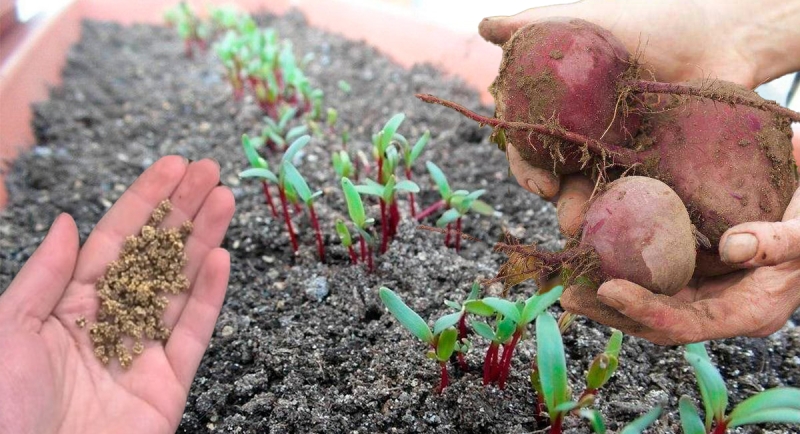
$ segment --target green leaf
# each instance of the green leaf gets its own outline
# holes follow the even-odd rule
[[[452,196],[450,205],[458,209],[460,213],[465,214],[471,209],[471,206],[474,201],[483,194],[486,192],[482,189],[469,193],[464,196]]]
[[[623,341],[623,336],[622,332],[618,330],[614,330],[607,344],[606,348],[605,353],[613,356],[618,357],[621,349],[622,339]]]
[[[277,125],[279,130],[282,131],[286,130],[289,121],[295,117],[297,113],[297,109],[292,107],[284,110],[280,115],[280,118]]]
[[[648,427],[657,420],[661,413],[662,409],[660,406],[656,406],[645,414],[634,420],[620,431],[619,434],[640,434]]]
[[[337,219],[335,223],[335,229],[339,238],[340,238],[342,244],[345,248],[349,248],[352,244],[352,238],[348,228],[342,219]]]
[[[419,193],[420,189],[418,185],[412,181],[408,180],[400,180],[395,186],[395,191],[398,191],[414,193]]]
[[[598,410],[594,409],[581,408],[578,412],[580,416],[588,421],[591,427],[593,432],[597,434],[605,434],[606,428],[601,414]]]
[[[706,434],[706,430],[703,422],[699,415],[698,411],[691,399],[687,396],[683,395],[679,401],[679,409],[681,424],[684,434]]]
[[[462,312],[457,312],[445,315],[440,318],[434,323],[433,334],[438,336],[443,330],[453,326],[458,322],[461,317]]]
[[[380,136],[379,150],[381,153],[385,152],[400,125],[403,121],[405,119],[405,115],[402,113],[398,113],[393,116],[385,125],[381,131]]]
[[[427,144],[429,142],[431,135],[429,131],[425,131],[423,135],[415,144],[412,148],[409,154],[407,159],[406,164],[409,167],[416,161]]]
[[[457,330],[451,327],[442,331],[441,335],[439,337],[436,347],[436,351],[437,359],[441,362],[447,362],[450,358],[454,351],[458,334]]]
[[[311,137],[307,135],[304,135],[295,140],[287,149],[284,154],[281,160],[282,163],[287,162],[292,162],[299,151],[309,143]]]
[[[493,329],[487,324],[483,322],[474,320],[470,322],[470,324],[473,330],[479,335],[485,339],[491,341],[495,341],[495,333]]]
[[[599,389],[604,386],[607,380],[610,376],[607,373],[612,364],[611,359],[613,357],[605,353],[601,353],[593,359],[588,370],[586,378],[587,388],[594,389]],[[616,362],[613,367],[616,368]]]
[[[359,185],[355,186],[356,191],[362,194],[383,198],[385,188],[381,185],[376,184],[374,185],[366,184],[368,185]]]
[[[536,318],[537,363],[545,401],[552,420],[558,415],[554,410],[560,405],[568,400],[569,390],[567,380],[566,363],[562,338],[556,320],[548,313],[543,313]]]
[[[290,163],[284,161],[282,168],[284,172],[287,182],[292,185],[292,186],[302,201],[308,205],[313,201],[313,194],[305,180],[296,168]]]
[[[735,407],[728,417],[731,427],[742,425],[739,421],[741,419],[747,419],[756,413],[760,413],[765,411],[783,408],[789,409],[800,410],[800,389],[788,387],[779,387],[764,391],[748,398]]]
[[[516,324],[520,324],[521,313],[516,304],[507,300],[495,297],[482,298],[483,303],[487,305],[503,315],[505,318],[509,318]]]
[[[706,411],[706,418],[705,425],[707,429],[710,428],[712,416],[717,422],[723,420],[728,402],[727,389],[723,380],[719,372],[712,363],[706,351],[704,342],[686,345],[685,359],[693,366]]]
[[[436,226],[440,227],[444,227],[449,224],[454,222],[463,216],[456,208],[449,209],[439,217],[436,222]]]
[[[247,157],[248,161],[253,168],[260,168],[267,169],[268,165],[264,159],[259,155],[254,146],[251,140],[247,134],[242,135],[242,143],[246,157]]]
[[[563,414],[573,410],[578,407],[578,403],[574,401],[565,401],[567,402],[563,402],[554,408],[554,412]]]
[[[563,293],[564,289],[563,285],[559,285],[544,294],[531,296],[526,302],[520,318],[520,324],[523,326],[528,324],[534,320],[537,316],[543,312],[557,301]]]
[[[730,428],[749,424],[768,423],[777,423],[800,424],[800,410],[793,408],[773,408],[752,413],[738,418],[735,424],[729,424]]]
[[[445,300],[444,303],[447,306],[451,308],[460,312],[461,310],[462,312],[462,305],[459,304],[459,303],[449,300]]]
[[[478,300],[478,296],[480,295],[481,287],[479,283],[478,282],[474,282],[471,287],[470,293],[467,298],[467,301],[476,300]]]
[[[404,303],[395,292],[385,287],[379,288],[379,296],[384,304],[393,316],[407,329],[414,335],[421,340],[429,344],[433,343],[433,335],[426,323],[421,317]]]
[[[351,91],[351,87],[349,83],[343,80],[339,80],[337,83],[338,88],[344,93],[350,93]]]
[[[492,216],[495,214],[495,210],[491,206],[485,202],[481,200],[474,200],[471,205],[471,210],[479,214],[487,216]]]
[[[243,171],[239,173],[239,178],[257,178],[268,181],[275,184],[279,183],[278,177],[271,171],[267,169],[263,168],[252,168]]]
[[[388,179],[386,185],[384,186],[382,198],[387,205],[393,203],[395,189],[396,183],[396,177],[392,174]]]
[[[426,166],[432,178],[436,184],[440,194],[442,198],[446,201],[450,198],[452,192],[446,177],[439,167],[432,162],[426,162]]]
[[[359,229],[364,229],[366,224],[366,217],[363,203],[359,194],[352,182],[347,178],[342,178],[341,182],[349,213],[351,219]]]
[[[498,323],[497,327],[497,331],[495,335],[495,340],[500,343],[504,343],[508,342],[511,338],[516,329],[516,323],[512,319],[508,318],[504,318]]]
[[[290,129],[287,133],[285,137],[286,142],[292,142],[303,135],[305,135],[308,131],[308,127],[305,125],[300,125]]]
[[[468,299],[465,303],[465,308],[467,312],[477,315],[487,317],[495,314],[495,309],[488,305],[483,302],[483,300],[472,300]]]

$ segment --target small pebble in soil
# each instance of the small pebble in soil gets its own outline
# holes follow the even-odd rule
[[[166,341],[172,330],[164,325],[162,315],[168,304],[168,300],[162,293],[177,294],[189,289],[189,279],[182,273],[187,260],[184,250],[186,240],[192,229],[192,223],[187,221],[179,228],[158,228],[173,207],[167,199],[155,209],[146,225],[142,227],[140,234],[127,237],[118,259],[108,265],[105,275],[98,280],[95,285],[100,301],[97,322],[90,327],[89,334],[93,343],[95,356],[106,365],[113,358],[117,359],[123,368],[128,368],[134,357],[143,351],[143,338]],[[130,348],[126,342],[130,340],[134,341]]]
[[[318,302],[322,302],[327,296],[329,292],[328,287],[328,283],[326,277],[319,276],[310,280],[307,284],[305,292],[309,298]]]

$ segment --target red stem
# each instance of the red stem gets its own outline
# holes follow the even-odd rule
[[[390,236],[390,230],[386,210],[386,205],[383,199],[380,199],[381,225],[381,238],[380,253],[385,253],[387,249],[389,234]]]
[[[360,245],[361,257],[362,262],[367,262],[367,251],[365,239],[362,237],[360,237],[359,244]]]
[[[494,364],[495,364],[497,352],[499,348],[499,344],[496,342],[492,342],[487,350],[487,352],[484,360],[483,373],[483,385],[485,386],[489,384],[493,379]]]
[[[459,218],[456,221],[456,226],[455,243],[455,247],[457,254],[460,250],[461,242],[461,236],[462,220],[463,219]]]
[[[390,213],[390,219],[391,235],[392,237],[396,236],[400,220],[400,215],[398,205],[396,200],[393,200],[392,204],[391,204],[389,209]]]
[[[351,261],[353,265],[356,265],[358,262],[358,257],[352,245],[348,247],[348,250]]]
[[[461,351],[457,353],[457,357],[459,364],[460,368],[463,372],[467,372],[469,369],[468,365],[465,360],[464,355]]]
[[[521,336],[522,332],[521,330],[517,330],[514,334],[511,343],[505,346],[504,347],[503,358],[501,366],[500,376],[498,382],[498,386],[501,390],[504,389],[507,378],[508,378],[511,365],[511,362],[515,348]]]
[[[368,269],[370,272],[374,271],[373,253],[372,250],[371,246],[367,245],[367,250],[368,256],[367,254],[368,264]]]
[[[321,229],[312,202],[309,202],[308,207],[310,215],[312,226],[315,230],[317,243],[318,253],[320,260],[323,264],[325,261],[325,255],[324,246]]]
[[[487,125],[497,128],[502,128],[529,131],[557,138],[572,143],[584,145],[594,154],[610,153],[613,160],[622,164],[628,165],[641,160],[636,151],[596,140],[583,135],[545,125],[501,120],[480,115],[454,102],[444,100],[434,96],[425,94],[416,94],[417,98],[427,103],[438,104],[452,109],[471,119],[476,121],[483,125]]]
[[[409,193],[409,198],[410,214],[412,218],[416,216],[415,201],[415,197],[414,193]],[[405,170],[406,178],[409,180],[413,179],[412,178],[412,172],[410,167],[406,167]]]
[[[288,206],[285,191],[283,187],[279,187],[279,195],[282,206],[285,221],[291,244],[292,244],[293,252],[296,253],[299,249],[289,214]]]
[[[561,434],[562,430],[563,414],[561,413],[560,412],[552,422],[550,429],[550,434]]]
[[[712,432],[714,434],[725,434],[727,430],[727,421],[721,421],[723,422],[718,422]]]
[[[449,384],[449,377],[447,367],[447,363],[445,362],[440,362],[441,372],[441,380],[440,384],[437,389],[437,393],[442,393],[442,392]]]
[[[273,217],[277,218],[278,216],[277,212],[272,201],[272,198],[270,192],[268,183],[266,181],[262,181],[262,189],[265,196],[265,200],[266,202],[269,206],[271,210]]]
[[[377,170],[378,174],[377,180],[379,184],[384,184],[383,181],[383,172],[382,161],[383,163],[382,155],[379,155],[377,159],[377,166],[378,166]]]
[[[446,233],[445,242],[445,246],[448,247],[450,246],[451,232],[451,225],[448,223],[446,227]]]
[[[732,104],[748,106],[763,110],[769,111],[786,118],[794,122],[800,122],[800,114],[790,109],[783,107],[772,101],[766,101],[762,99],[756,99],[728,92],[722,93],[713,86],[714,83],[707,87],[688,85],[684,84],[668,83],[640,80],[628,80],[621,83],[621,86],[625,87],[637,92],[649,93],[666,94],[687,95],[700,97]]]
[[[443,199],[436,202],[427,208],[418,213],[415,218],[419,221],[432,214],[445,206],[446,203]]]

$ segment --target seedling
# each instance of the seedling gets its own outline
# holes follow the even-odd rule
[[[341,80],[337,81],[337,85],[341,92],[348,94],[350,93],[352,89],[350,85],[347,81]]]
[[[604,352],[595,357],[591,364],[587,373],[586,382],[586,389],[578,400],[581,403],[588,400],[594,401],[599,389],[607,383],[618,367],[618,360],[622,342],[623,335],[620,331],[615,330],[609,340]],[[559,333],[562,329],[559,325]]]
[[[412,180],[412,168],[413,164],[421,154],[430,139],[430,132],[426,130],[422,137],[413,146],[410,146],[409,142],[404,140],[403,147],[403,158],[405,169],[405,174],[407,180]],[[416,216],[415,201],[414,194],[409,194],[409,200],[411,218]]]
[[[372,237],[367,230],[369,225],[374,224],[374,219],[366,217],[365,210],[360,195],[355,186],[348,178],[342,178],[341,181],[343,191],[348,208],[348,212],[353,223],[360,236],[359,242],[360,246],[361,260],[367,263],[370,272],[374,269],[372,250]]]
[[[456,222],[457,230],[455,248],[460,250],[461,219],[470,210],[485,215],[493,215],[494,211],[488,204],[478,199],[485,191],[479,190],[472,192],[465,190],[452,190],[446,177],[440,168],[429,160],[426,166],[439,191],[441,199],[419,213],[416,217],[419,221],[443,208],[447,210],[437,222],[437,226],[444,226],[446,230],[445,245],[450,247],[451,229],[452,222]]]
[[[262,188],[265,198],[265,202],[269,205],[272,214],[277,219],[278,215],[273,203],[269,187],[269,183],[278,184],[278,178],[269,170],[269,166],[266,160],[259,155],[252,140],[246,134],[242,136],[242,143],[246,157],[250,165],[250,169],[246,170],[240,174],[240,177],[255,177],[261,180]]]
[[[565,289],[559,285],[541,294],[536,294],[524,301],[514,302],[504,299],[493,297],[468,302],[467,305],[480,303],[489,307],[499,314],[497,331],[490,335],[485,328],[481,331],[476,328],[476,332],[491,340],[494,345],[490,345],[486,355],[485,362],[484,378],[497,383],[500,389],[504,389],[510,370],[513,353],[519,341],[523,339],[527,326],[549,307],[557,301]],[[509,341],[506,337],[508,324],[502,323],[509,320],[513,323],[514,327]],[[499,345],[502,345],[503,353],[498,361]]]
[[[236,31],[240,31],[247,28],[256,27],[255,21],[247,14],[231,6],[222,6],[211,9],[210,14],[210,20],[215,32]]]
[[[207,26],[203,24],[194,12],[186,2],[181,2],[173,8],[166,11],[164,18],[168,25],[175,27],[181,39],[184,41],[186,57],[192,59],[194,54],[193,49],[194,46],[204,51],[206,47],[206,40],[209,36],[209,30]]]
[[[770,423],[800,424],[800,389],[791,387],[778,387],[761,392],[744,400],[726,416],[725,412],[728,406],[727,388],[719,372],[713,364],[706,350],[704,343],[687,344],[684,356],[694,369],[705,410],[705,422],[700,417],[698,411],[690,398],[686,396],[680,397],[679,406],[682,426],[685,434],[723,434],[730,428],[751,424]]]
[[[441,380],[439,385],[436,389],[437,393],[441,393],[449,384],[449,377],[447,367],[447,363],[454,352],[466,351],[466,347],[457,341],[458,333],[448,316],[443,317],[436,321],[432,331],[421,317],[404,303],[396,293],[385,287],[381,287],[379,291],[380,298],[391,314],[408,330],[419,339],[430,346],[431,350],[427,352],[427,357],[435,360],[439,363],[441,372]]]
[[[355,177],[355,169],[351,161],[348,153],[344,149],[339,151],[334,151],[332,154],[332,163],[335,172],[339,178],[351,178]]]
[[[292,165],[290,161],[283,161],[281,173],[282,172],[287,182],[292,185],[294,190],[307,207],[310,217],[311,223],[316,235],[318,254],[321,262],[325,263],[325,255],[324,246],[321,229],[316,214],[313,202],[315,198],[322,195],[321,191],[312,192],[307,183],[303,177],[296,168]]]
[[[274,150],[286,150],[287,144],[291,143],[308,132],[308,128],[305,124],[289,128],[290,121],[297,116],[298,109],[284,106],[279,111],[279,115],[276,121],[269,117],[264,118],[265,124],[261,137],[264,143]]]
[[[532,382],[539,395],[543,396],[551,423],[549,434],[561,434],[564,417],[572,411],[588,420],[595,433],[604,434],[606,429],[599,411],[587,408],[594,400],[590,398],[582,398],[577,401],[570,401],[571,390],[568,383],[566,362],[563,342],[557,321],[548,313],[543,313],[536,318],[536,337],[537,343],[536,368],[532,374]],[[613,373],[616,368],[616,363],[609,363],[603,367],[601,363],[593,363],[589,371],[589,388],[602,386]],[[661,407],[656,407],[621,430],[622,434],[640,433],[657,419],[661,412]],[[622,337],[621,333],[615,332],[612,336],[605,352],[599,356],[595,360],[609,354],[613,357],[618,353]]]
[[[399,161],[399,156],[394,147],[390,146],[395,138],[397,130],[405,118],[405,114],[399,113],[391,117],[382,130],[373,136],[373,153],[376,160],[378,174],[377,179],[378,183],[385,184],[393,173]],[[391,156],[387,155],[390,149],[394,149],[394,160],[392,161]]]
[[[380,202],[381,216],[381,233],[382,237],[380,251],[381,253],[385,253],[388,247],[388,240],[395,235],[399,224],[400,216],[396,200],[396,192],[405,192],[414,193],[419,192],[419,188],[414,182],[407,180],[397,181],[393,174],[388,180],[386,185],[379,184],[367,178],[365,185],[356,186],[356,190],[360,193],[379,197]]]
[[[472,285],[470,293],[462,305],[455,301],[446,300],[444,304],[457,311],[445,316],[441,320],[456,326],[458,333],[458,342],[463,344],[468,342],[468,338],[471,331],[466,322],[467,314],[472,313],[484,316],[489,316],[493,314],[494,310],[482,303],[468,303],[477,300],[480,292],[480,284],[476,282]],[[469,370],[463,352],[458,352],[457,356],[460,367],[465,372]]]
[[[347,249],[352,263],[355,266],[358,262],[358,258],[354,249],[351,235],[349,230],[347,226],[343,220],[339,218],[335,223],[335,229],[343,246]]]

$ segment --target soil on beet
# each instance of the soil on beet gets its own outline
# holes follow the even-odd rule
[[[394,113],[403,111],[408,117],[400,132],[413,139],[429,128],[434,138],[421,159],[439,163],[455,188],[487,189],[486,199],[503,215],[495,218],[467,218],[464,229],[482,241],[467,241],[460,255],[444,247],[442,235],[418,229],[406,216],[388,253],[378,258],[375,274],[349,265],[347,253],[335,240],[333,222],[345,209],[328,156],[338,145],[332,140],[315,138],[298,165],[313,186],[325,189],[317,211],[326,230],[327,264],[320,264],[315,257],[314,236],[305,216],[295,218],[303,248],[294,259],[281,220],[272,219],[256,184],[237,180],[237,174],[246,164],[240,148],[240,134],[260,132],[261,114],[253,101],[233,102],[221,68],[211,53],[188,60],[172,29],[87,22],[81,42],[70,53],[62,87],[53,90],[51,100],[36,107],[35,128],[39,145],[16,161],[7,179],[12,202],[0,216],[0,288],[5,288],[37,246],[60,211],[74,215],[83,238],[128,185],[159,156],[178,153],[192,159],[211,157],[220,162],[223,182],[235,192],[238,208],[223,246],[232,254],[232,272],[227,297],[210,345],[193,384],[179,432],[304,433],[520,433],[541,431],[534,418],[535,397],[526,379],[535,347],[532,337],[519,344],[507,390],[481,387],[480,365],[487,344],[479,339],[467,358],[471,372],[464,373],[452,366],[453,382],[441,396],[431,392],[438,381],[438,367],[424,356],[426,350],[381,307],[376,289],[382,284],[395,290],[428,319],[446,312],[444,299],[463,300],[473,279],[493,276],[504,259],[490,248],[506,231],[551,250],[562,247],[552,206],[521,189],[509,175],[505,156],[488,143],[488,129],[480,129],[454,112],[416,101],[414,92],[431,92],[489,114],[493,109],[480,106],[476,93],[427,64],[404,70],[369,46],[307,27],[300,15],[261,19],[294,43],[296,54],[315,53],[307,72],[349,128],[355,148],[368,150],[370,137]],[[601,393],[597,405],[613,430],[659,403],[668,408],[651,432],[678,433],[677,399],[684,393],[698,399],[695,381],[678,348],[664,348],[628,336],[623,345],[620,370]],[[712,343],[709,348],[730,388],[733,404],[764,388],[800,383],[800,316],[797,312],[790,324],[766,339],[738,338]],[[608,328],[580,318],[565,337],[570,380],[576,394],[581,392],[586,368],[611,334]],[[417,202],[423,207],[438,199],[422,163],[413,172],[424,191]],[[569,417],[566,432],[589,433],[582,421]],[[512,291],[515,296],[529,294],[536,288],[525,283]],[[788,432],[783,425],[740,432]],[[340,79],[352,84],[352,93],[344,94],[337,85]]]

